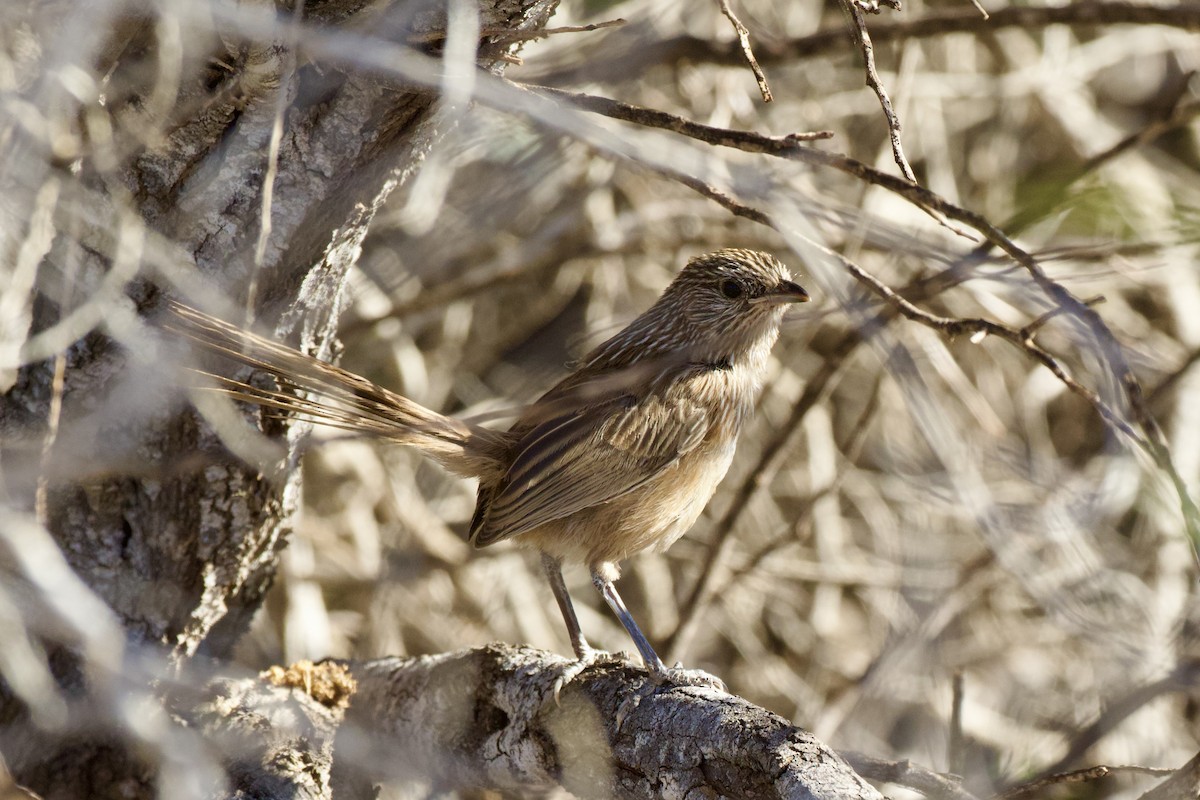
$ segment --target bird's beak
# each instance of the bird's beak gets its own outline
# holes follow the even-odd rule
[[[766,294],[756,297],[753,302],[774,305],[809,302],[810,297],[805,289],[792,281],[782,281],[771,291]]]

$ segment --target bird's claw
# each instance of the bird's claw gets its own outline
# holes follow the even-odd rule
[[[657,685],[668,683],[679,685],[694,686],[714,689],[722,693],[728,693],[727,687],[720,678],[703,670],[683,668],[682,663],[678,662],[670,668],[660,665],[657,669],[653,668],[649,669],[651,680]]]
[[[565,665],[560,675],[556,678],[552,690],[552,698],[556,707],[560,706],[560,696],[563,689],[591,666],[600,661],[613,658],[611,654],[602,650],[593,649],[589,647],[581,653],[576,660]]]
[[[727,693],[727,689],[722,679],[703,670],[685,668],[679,662],[669,669],[659,661],[657,664],[647,665],[650,681],[642,684],[629,693],[618,708],[616,716],[616,726],[619,731],[625,718],[637,708],[643,700],[654,694],[657,688],[665,684],[692,686],[715,689],[723,693]]]

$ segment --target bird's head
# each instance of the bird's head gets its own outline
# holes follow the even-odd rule
[[[784,312],[790,304],[809,301],[808,293],[792,280],[787,268],[776,258],[766,253],[741,249],[725,249],[692,258],[652,306],[618,334],[592,352],[583,363],[595,366],[620,367],[650,359],[682,357],[683,361],[738,361],[751,353],[763,356],[775,342]]]
[[[685,345],[691,340],[706,351],[714,348],[732,357],[753,346],[774,343],[785,310],[793,303],[807,302],[810,298],[807,292],[793,280],[787,268],[775,257],[763,252],[740,249],[725,249],[693,258],[666,289],[660,299],[647,314],[655,313],[674,322],[669,327],[672,336],[680,337]]]

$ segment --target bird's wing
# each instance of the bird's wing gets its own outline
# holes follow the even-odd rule
[[[540,422],[522,437],[517,448],[517,456],[479,516],[471,540],[478,546],[487,545],[522,533],[585,508],[608,502],[638,487],[666,470],[702,441],[709,428],[709,416],[699,404],[678,399],[666,401],[655,395],[639,399],[625,394],[583,409],[570,410]]]

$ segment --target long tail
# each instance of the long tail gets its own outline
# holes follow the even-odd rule
[[[431,410],[348,371],[262,337],[183,304],[170,302],[160,327],[186,338],[206,351],[275,376],[286,386],[277,389],[260,387],[217,374],[206,373],[229,397],[283,412],[324,425],[414,447],[455,473],[467,477],[483,477],[499,472],[507,442],[505,435]]]

